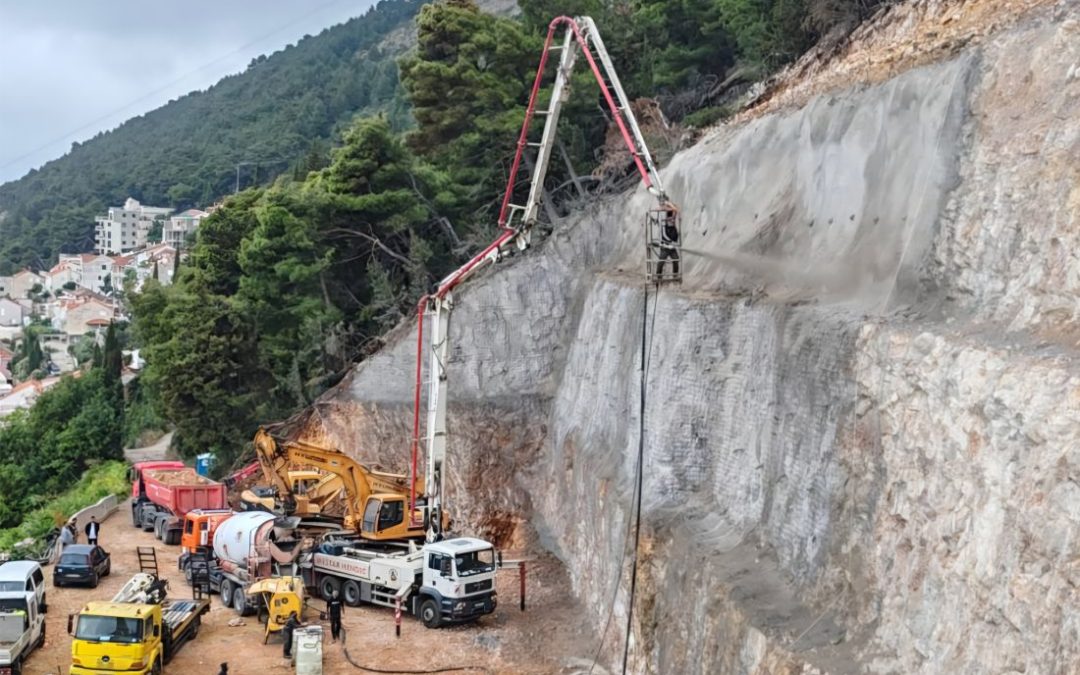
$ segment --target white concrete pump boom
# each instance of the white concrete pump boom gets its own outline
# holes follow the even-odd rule
[[[446,367],[449,353],[449,320],[453,305],[453,290],[476,272],[497,261],[514,245],[522,251],[530,245],[532,229],[537,220],[561,109],[570,92],[569,83],[579,52],[587,62],[645,186],[663,208],[668,201],[655,165],[610,58],[593,20],[589,17],[560,16],[550,23],[517,145],[498,219],[499,234],[493,242],[457,270],[442,280],[435,291],[421,299],[418,305],[418,336],[412,448],[412,481],[410,513],[417,513],[417,477],[420,448],[420,413],[424,348],[424,319],[431,314],[429,342],[430,353],[425,442],[427,492],[422,510],[429,542],[441,540],[442,505],[447,436],[446,416],[448,387]],[[526,148],[537,149],[526,204],[511,203]],[[557,51],[561,53],[548,107],[540,111],[537,107],[549,55]],[[530,142],[528,138],[531,122],[537,115],[546,118],[540,142]],[[556,45],[556,34],[563,30],[561,39]]]

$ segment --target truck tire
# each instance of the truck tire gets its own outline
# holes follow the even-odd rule
[[[420,610],[420,618],[428,629],[435,629],[441,627],[441,612],[438,604],[434,599],[428,598],[421,603]]]
[[[164,540],[163,539],[164,531],[164,520],[160,518],[156,518],[154,522],[154,528],[155,538],[160,541]]]
[[[231,582],[227,579],[222,579],[220,586],[219,593],[222,604],[226,607],[232,607],[232,599],[233,587]]]
[[[249,602],[243,589],[238,587],[233,592],[233,606],[238,615],[242,617],[251,615],[253,608],[251,603]]]
[[[132,526],[136,528],[140,526],[140,510],[138,504],[133,504],[131,516],[132,516]]]
[[[344,581],[341,587],[342,598],[346,605],[355,607],[361,604],[361,590],[359,584],[354,580],[349,579]]]
[[[196,616],[193,622],[190,630],[189,639],[193,639],[197,637],[199,631],[201,626],[201,616]]]
[[[156,508],[147,514],[147,507],[142,508],[143,512],[141,516],[142,520],[142,530],[145,532],[149,532],[154,530],[156,522],[154,516],[156,513]]]
[[[151,670],[151,675],[162,675],[162,667],[161,658],[156,658],[154,664]]]
[[[111,574],[111,558],[109,558],[108,560],[107,558],[105,570],[103,576],[110,576]]]
[[[170,545],[174,546],[179,544],[181,539],[181,531],[176,529],[166,529],[164,541],[166,545]]]
[[[338,578],[331,576],[324,576],[320,582],[319,587],[320,593],[323,599],[327,601],[331,600],[336,592],[340,592],[341,582]]]
[[[21,658],[13,662],[10,669],[11,675],[22,675],[22,662]]]

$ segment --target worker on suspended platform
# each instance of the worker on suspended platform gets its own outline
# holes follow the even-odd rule
[[[680,276],[680,261],[679,246],[680,240],[679,221],[679,209],[672,201],[666,200],[662,206],[663,221],[660,230],[660,236],[659,251],[656,277],[658,281],[665,279],[664,275],[665,261],[670,259],[672,263],[672,271],[671,280],[678,280]]]

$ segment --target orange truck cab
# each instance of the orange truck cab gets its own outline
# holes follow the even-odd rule
[[[186,513],[184,517],[181,539],[181,544],[183,551],[179,558],[178,565],[179,569],[184,572],[186,577],[189,575],[191,556],[199,548],[212,552],[214,534],[219,524],[235,514],[231,509],[196,509]]]

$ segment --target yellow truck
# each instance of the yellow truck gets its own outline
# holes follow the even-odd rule
[[[201,623],[201,617],[209,611],[210,603],[208,599],[184,600],[164,600],[161,592],[159,601],[151,594],[134,594],[126,598],[119,596],[110,602],[89,602],[77,613],[68,616],[68,631],[73,635],[71,675],[111,675],[121,672],[131,675],[161,674],[164,667],[186,642],[196,637]]]

